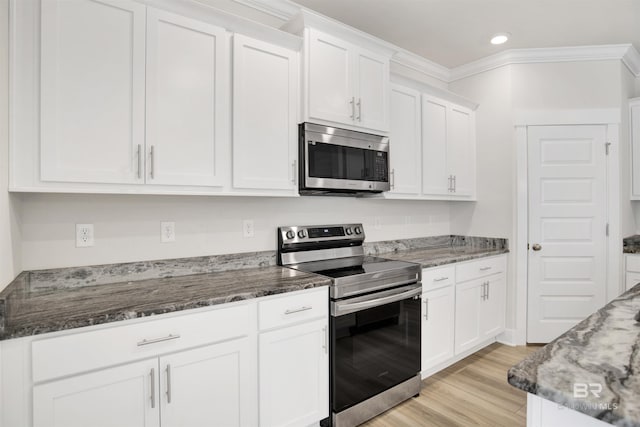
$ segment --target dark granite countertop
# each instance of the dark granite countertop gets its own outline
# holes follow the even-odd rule
[[[508,249],[468,247],[451,247],[447,248],[436,248],[414,249],[401,250],[396,252],[382,254],[384,258],[396,259],[410,262],[419,263],[423,268],[427,268],[492,256],[508,253]]]
[[[640,426],[640,321],[640,283],[617,298],[552,342],[533,353],[508,371],[508,382],[515,387],[614,425],[625,426]],[[589,392],[586,398],[573,396],[575,383],[598,384],[592,388],[597,392],[601,384],[602,388],[598,398]]]
[[[275,266],[261,267],[170,277],[70,288],[60,288],[31,290],[28,285],[29,273],[23,273],[14,282],[5,302],[4,325],[0,324],[0,340],[28,336],[57,331],[208,306],[328,285],[332,282],[325,277]]]
[[[630,254],[640,253],[640,235],[633,235],[623,239],[623,253],[632,253]]]
[[[332,282],[329,278],[275,266],[276,251],[250,252],[199,257],[41,270],[24,272],[0,293],[0,340],[27,336],[213,305],[327,285]],[[420,263],[424,268],[506,253],[508,245],[506,239],[448,235],[365,243],[365,254]]]

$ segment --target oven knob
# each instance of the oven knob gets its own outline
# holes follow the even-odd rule
[[[297,234],[299,238],[305,238],[306,236],[306,234],[304,230],[299,230]]]
[[[353,233],[352,229],[349,227],[348,226],[345,230],[346,234],[348,235],[352,235]]]
[[[354,230],[357,235],[358,235],[362,233],[362,229],[359,227],[355,227],[355,230]]]
[[[290,230],[286,232],[286,235],[287,239],[293,239],[295,237],[295,233],[291,230]]]

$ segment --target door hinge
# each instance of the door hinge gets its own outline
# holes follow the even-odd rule
[[[609,223],[606,223],[606,235],[608,238],[609,234]]]
[[[605,145],[605,154],[608,155],[609,155],[611,143],[610,142],[606,142]]]

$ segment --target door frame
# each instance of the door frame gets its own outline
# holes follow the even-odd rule
[[[527,341],[528,279],[528,201],[528,126],[579,125],[602,125],[606,127],[606,138],[610,145],[606,163],[607,185],[607,199],[606,220],[609,225],[609,232],[607,248],[607,269],[606,302],[617,296],[622,290],[621,274],[622,270],[622,261],[620,221],[620,160],[619,155],[621,108],[609,108],[607,109],[544,110],[516,110],[514,114],[514,125],[516,149],[515,158],[516,192],[514,231],[515,241],[511,248],[514,255],[516,292],[515,307],[515,327],[513,338],[513,345],[525,345]],[[618,268],[609,268],[610,264]]]

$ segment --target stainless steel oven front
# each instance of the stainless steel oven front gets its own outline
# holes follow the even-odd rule
[[[346,194],[373,193],[390,190],[389,173],[389,146],[387,137],[307,123],[301,123],[300,128],[300,171],[300,194],[311,194],[342,193]]]
[[[380,408],[388,408],[420,392],[421,345],[421,283],[412,284],[348,299],[331,302],[331,399],[332,425],[340,427],[357,425],[381,412]]]

